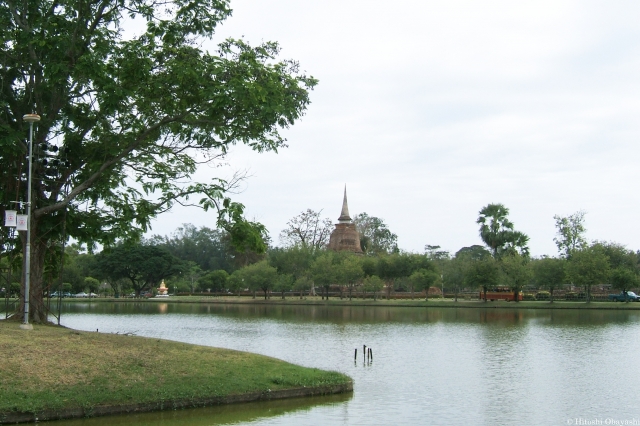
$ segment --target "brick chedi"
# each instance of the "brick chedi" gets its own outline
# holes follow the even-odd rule
[[[347,200],[346,187],[345,185],[343,204],[341,214],[333,232],[331,233],[329,243],[327,247],[328,249],[336,251],[350,251],[361,255],[363,252],[360,245],[360,238],[355,226],[349,214]]]

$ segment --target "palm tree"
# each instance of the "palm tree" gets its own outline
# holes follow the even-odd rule
[[[525,256],[529,255],[527,245],[529,238],[526,234],[514,230],[514,225],[508,218],[509,209],[502,204],[488,204],[479,212],[479,216],[477,222],[480,226],[479,234],[482,240],[489,248],[494,258],[498,259],[508,253],[518,253]]]

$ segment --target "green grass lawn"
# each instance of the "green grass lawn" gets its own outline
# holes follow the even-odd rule
[[[81,408],[89,411],[95,406],[164,402],[170,407],[171,401],[198,400],[257,392],[266,392],[301,387],[313,387],[351,383],[351,379],[339,373],[301,367],[269,357],[231,350],[207,347],[142,337],[83,332],[55,326],[35,325],[33,331],[20,330],[16,321],[0,321],[0,347],[3,351],[0,366],[0,423],[4,413],[15,412],[37,413],[46,410]]]

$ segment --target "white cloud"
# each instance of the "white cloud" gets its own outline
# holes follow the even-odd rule
[[[404,249],[421,251],[425,244],[439,244],[452,251],[479,242],[475,220],[481,207],[493,201],[509,206],[516,228],[530,234],[533,255],[555,254],[553,215],[587,210],[588,238],[617,241],[637,250],[640,246],[640,231],[634,226],[637,207],[634,184],[640,177],[638,170],[640,121],[640,29],[637,25],[640,6],[634,2],[530,2],[326,1],[320,2],[239,0],[232,2],[234,16],[221,27],[218,38],[244,35],[248,41],[277,40],[283,48],[282,57],[298,59],[303,69],[320,79],[307,115],[285,133],[291,147],[278,154],[257,154],[238,147],[228,158],[236,169],[250,168],[253,176],[238,199],[247,205],[249,215],[264,222],[275,238],[288,219],[307,208],[320,209],[333,220],[339,215],[343,184],[348,183],[350,210],[384,218]],[[181,222],[213,226],[214,215],[178,210],[157,220],[154,233],[169,233]]]

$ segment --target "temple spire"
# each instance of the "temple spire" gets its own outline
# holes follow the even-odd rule
[[[346,187],[346,183],[345,185],[343,202],[341,214],[339,218],[338,219],[339,223],[350,223],[352,220],[349,214],[347,199]]]

